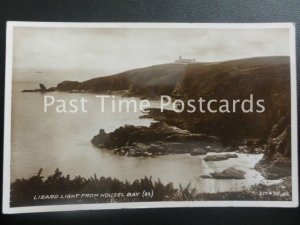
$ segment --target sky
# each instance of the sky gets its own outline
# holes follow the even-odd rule
[[[109,75],[132,69],[154,65],[174,62],[180,55],[185,58],[195,58],[200,62],[213,62],[252,57],[263,56],[289,55],[289,34],[288,29],[265,28],[261,29],[182,29],[170,29],[106,28],[67,28],[15,27],[13,33],[13,69],[15,78],[19,80],[27,80],[49,76],[49,72],[54,80],[84,80],[96,77]]]

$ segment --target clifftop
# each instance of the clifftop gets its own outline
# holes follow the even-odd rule
[[[92,92],[118,91],[125,90],[131,90],[133,95],[139,95],[139,93],[143,93],[146,95],[150,95],[171,94],[174,88],[180,77],[182,77],[185,71],[187,64],[164,64],[160,65],[156,65],[144,68],[140,68],[127,71],[117,74],[109,76],[95,78],[90,80],[85,81],[79,84],[75,81],[63,82],[57,85],[57,90],[62,91],[78,90],[82,90]]]

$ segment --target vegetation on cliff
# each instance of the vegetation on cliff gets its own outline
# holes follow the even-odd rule
[[[109,76],[100,77],[88,80],[83,82],[71,81],[64,81],[57,85],[57,90],[62,91],[67,91],[78,90],[97,93],[101,93],[115,91],[121,91],[128,90],[130,96],[149,97],[153,97],[158,96],[162,94],[167,94],[171,95],[174,88],[179,79],[183,74],[187,65],[181,64],[164,64],[160,65],[157,65],[144,68],[140,68],[127,71],[117,74]]]
[[[99,178],[95,175],[89,178],[85,178],[78,176],[72,179],[69,175],[64,175],[57,168],[54,174],[44,178],[42,175],[42,169],[40,169],[38,174],[27,179],[18,179],[11,184],[11,195],[10,204],[12,207],[60,204],[75,204],[98,203],[128,202],[151,201],[200,201],[217,200],[221,201],[226,200],[260,200],[287,201],[291,201],[291,193],[290,180],[286,180],[278,185],[273,185],[269,186],[261,185],[254,186],[245,191],[231,192],[205,193],[197,193],[196,189],[190,187],[190,184],[184,187],[175,188],[172,183],[164,184],[159,180],[154,182],[151,178],[138,179],[132,182],[124,181],[120,181],[114,178],[104,177]],[[153,195],[143,195],[144,190],[148,193],[153,193]],[[77,193],[79,198],[75,197]]]

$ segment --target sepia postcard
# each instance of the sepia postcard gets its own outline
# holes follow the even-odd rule
[[[18,213],[102,209],[182,207],[298,207],[297,119],[296,61],[295,56],[295,28],[293,23],[221,24],[177,23],[95,23],[7,22],[6,57],[3,213]]]

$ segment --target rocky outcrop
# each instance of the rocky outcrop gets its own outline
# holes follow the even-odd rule
[[[41,92],[46,92],[47,91],[47,87],[46,89],[45,85],[41,84],[39,84]]]
[[[46,87],[44,84],[39,84],[40,89],[39,87],[39,89],[34,89],[28,90],[26,89],[21,91],[24,92],[41,92],[39,93],[51,92],[56,91],[56,88],[55,87],[47,88]]]
[[[92,142],[95,146],[102,147],[112,150],[117,154],[129,156],[149,156],[173,153],[191,153],[192,155],[196,155],[200,153],[199,146],[202,146],[202,155],[209,151],[215,151],[215,149],[221,149],[222,147],[218,139],[215,137],[202,134],[192,134],[185,130],[170,126],[162,122],[157,123],[152,123],[150,127],[126,125],[117,129],[112,132],[107,134],[104,130],[100,130],[99,134],[93,137]],[[210,143],[209,147],[206,143]]]
[[[244,175],[247,174],[244,171],[236,169],[234,167],[230,167],[220,172],[209,173],[215,179],[245,179]]]
[[[236,154],[225,154],[223,155],[211,155],[207,156],[202,160],[207,161],[221,161],[226,160],[230,158],[238,158],[238,155]]]
[[[191,152],[190,154],[193,156],[200,155],[205,155],[207,152],[207,150],[203,148],[194,148]]]
[[[261,160],[256,164],[255,168],[260,171],[262,175],[268,179],[278,179],[284,177],[291,176],[291,138],[290,117],[286,116],[280,119],[278,123],[275,124],[272,128],[265,151],[265,154],[262,160]]]

